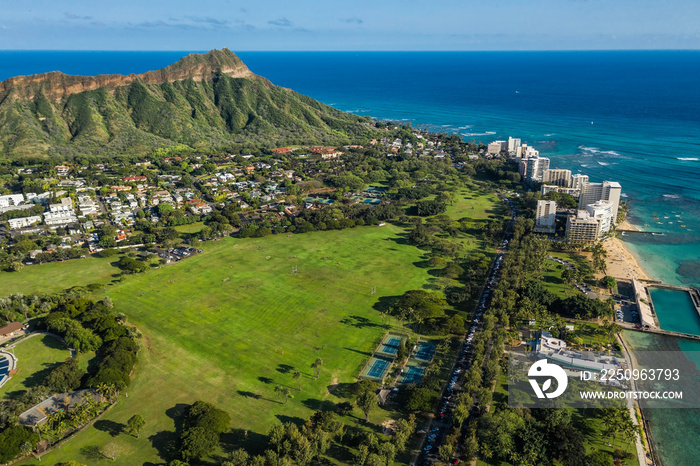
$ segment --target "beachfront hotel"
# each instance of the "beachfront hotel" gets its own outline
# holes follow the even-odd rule
[[[609,181],[605,181],[601,183],[597,183],[583,182],[581,188],[581,194],[579,198],[579,210],[583,210],[590,204],[594,204],[599,201],[610,201],[612,204],[612,222],[616,224],[621,192],[621,185],[617,182]]]
[[[566,229],[566,239],[568,242],[583,243],[595,242],[599,238],[601,233],[600,229],[601,225],[601,220],[591,216],[587,210],[578,210],[576,214],[568,217]]]

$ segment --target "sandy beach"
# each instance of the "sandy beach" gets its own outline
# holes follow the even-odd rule
[[[632,253],[627,250],[623,242],[617,238],[608,238],[602,243],[607,253],[606,263],[607,267],[607,275],[611,276],[617,279],[630,280],[634,278],[639,279],[651,279],[642,268]]]
[[[607,275],[611,276],[617,279],[629,280],[634,279],[644,279],[649,280],[651,278],[642,268],[636,258],[625,246],[623,241],[618,238],[608,238],[602,243],[607,253],[606,263],[607,267]],[[617,230],[628,230],[643,231],[641,228],[624,220],[617,225]]]

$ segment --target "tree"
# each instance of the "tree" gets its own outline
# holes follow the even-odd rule
[[[289,397],[292,397],[292,395],[291,391],[289,387],[283,387],[282,392],[282,393],[285,397],[284,405],[287,402]]]
[[[198,460],[215,449],[219,443],[219,435],[212,431],[203,427],[193,427],[185,430],[180,438],[180,453],[183,459],[188,462]]]
[[[306,466],[312,461],[314,456],[314,452],[311,444],[308,438],[302,435],[301,435],[297,437],[293,450],[293,454],[294,458],[299,466]]]
[[[372,391],[367,390],[360,393],[357,399],[357,405],[362,411],[365,415],[365,422],[369,422],[369,414],[372,408],[377,405],[377,398],[376,394]]]
[[[127,422],[127,432],[132,435],[139,439],[140,431],[145,425],[145,421],[141,414],[134,414]]]
[[[613,457],[609,453],[602,451],[594,451],[586,457],[586,463],[590,466],[613,466]]]
[[[249,455],[246,450],[240,448],[233,451],[230,456],[230,460],[229,464],[233,466],[247,466],[249,461]]]
[[[614,290],[617,285],[616,279],[613,277],[605,275],[600,281],[601,285],[606,288],[611,292]]]
[[[315,373],[315,379],[318,379],[320,375],[320,368],[323,364],[323,362],[321,358],[317,358],[314,363],[311,364],[311,368],[314,369]]]
[[[231,420],[230,416],[226,412],[219,409],[208,403],[199,400],[189,407],[185,415],[183,434],[179,438],[180,454],[183,460],[188,461],[196,461],[213,451],[219,444],[221,434],[229,429]]]
[[[438,458],[445,463],[449,463],[452,458],[454,454],[454,447],[450,444],[444,444],[439,447],[438,452]]]
[[[282,399],[281,397],[284,389],[285,388],[280,385],[277,385],[274,390],[275,390],[275,393],[277,393],[281,404],[282,403]]]
[[[22,456],[26,456],[30,454],[33,449],[33,446],[31,442],[27,441],[24,441],[20,446],[20,453]]]
[[[76,359],[72,358],[68,358],[65,362],[53,370],[49,374],[44,381],[44,385],[48,386],[53,391],[58,393],[69,392],[75,390],[80,387],[82,378],[86,372],[79,367]]]
[[[605,260],[607,256],[607,252],[601,243],[597,242],[591,249],[594,268],[602,273],[606,273],[607,267]]]
[[[300,384],[301,377],[302,375],[300,371],[295,371],[293,375],[293,377],[298,383],[298,388],[300,392],[301,390],[301,382]]]
[[[419,316],[425,319],[436,317],[440,317],[444,315],[444,307],[448,304],[439,295],[426,292],[425,290],[409,290],[399,299],[399,309],[412,309],[415,316]]]

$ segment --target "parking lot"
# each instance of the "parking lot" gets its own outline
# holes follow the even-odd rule
[[[164,259],[166,259],[167,263],[172,262],[176,262],[196,254],[202,252],[202,249],[198,249],[189,247],[179,247],[174,249],[164,250],[158,250],[158,256]]]

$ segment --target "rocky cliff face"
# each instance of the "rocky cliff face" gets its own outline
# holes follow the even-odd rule
[[[10,95],[19,100],[31,100],[41,91],[47,99],[58,101],[77,93],[94,90],[104,87],[114,88],[128,85],[138,81],[148,84],[162,84],[168,82],[175,82],[190,79],[199,82],[210,80],[217,74],[223,74],[236,78],[257,78],[239,58],[228,49],[210,51],[205,54],[192,54],[165,68],[147,72],[142,74],[82,76],[67,75],[58,71],[27,76],[20,76],[11,78],[0,83],[0,102]]]

